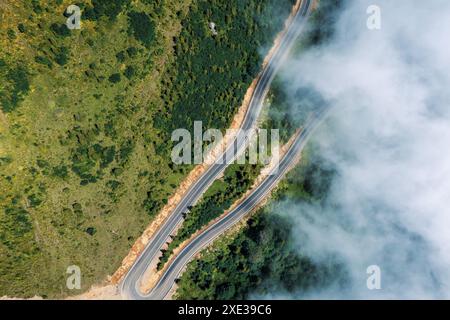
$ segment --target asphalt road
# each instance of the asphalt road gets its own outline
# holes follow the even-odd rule
[[[188,211],[188,207],[193,205],[216,179],[227,167],[230,159],[234,159],[239,152],[245,148],[246,140],[236,139],[233,146],[228,147],[219,161],[212,165],[207,170],[188,191],[179,204],[159,229],[130,269],[122,281],[120,288],[123,297],[129,299],[161,299],[165,296],[179,273],[171,270],[176,266],[172,263],[156,287],[147,295],[141,293],[139,288],[142,277],[150,264],[156,257],[170,236],[183,219],[182,213]],[[254,127],[261,111],[265,97],[278,70],[285,60],[294,42],[300,34],[311,9],[311,0],[303,0],[301,6],[283,37],[278,48],[271,58],[262,72],[254,92],[248,109],[241,126],[241,130],[247,130]],[[196,254],[190,255],[193,250],[179,256],[181,260]],[[263,195],[259,197],[251,197],[251,204],[256,204],[258,199],[262,199]],[[227,222],[218,229],[225,231],[228,224]],[[237,217],[241,215],[235,214],[228,216]],[[280,162],[280,174],[282,163],[286,157]],[[186,262],[190,259],[180,261],[177,257],[177,261]],[[213,235],[220,235],[214,231]],[[189,245],[185,250],[193,247]],[[307,132],[307,127],[303,133]],[[193,243],[198,243],[196,239]]]
[[[313,115],[308,123],[303,130],[295,140],[280,162],[279,168],[275,173],[269,174],[261,184],[242,202],[232,211],[207,229],[198,236],[181,251],[171,263],[150,293],[147,298],[156,300],[165,298],[174,284],[179,275],[192,258],[204,248],[221,235],[232,227],[251,211],[275,188],[279,181],[294,164],[296,160],[305,146],[311,134],[321,121],[327,110],[321,110],[320,112]]]

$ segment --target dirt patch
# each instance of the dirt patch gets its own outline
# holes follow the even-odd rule
[[[108,285],[106,286],[94,286],[88,291],[82,294],[75,296],[70,297],[65,300],[122,300],[119,289],[117,285]]]
[[[37,296],[30,298],[15,298],[6,296],[2,296],[1,298],[0,296],[0,300],[43,300],[43,298],[38,296]]]
[[[86,292],[79,295],[68,297],[64,300],[122,300],[119,289],[117,285],[106,285],[104,286],[94,286]],[[16,298],[5,296],[1,297],[0,296],[0,300],[45,300],[39,296],[35,296],[31,298]]]

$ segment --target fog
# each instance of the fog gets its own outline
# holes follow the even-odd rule
[[[331,257],[344,265],[347,275],[342,286],[332,285],[311,291],[290,293],[276,292],[261,298],[327,298],[336,299],[421,298],[450,298],[450,21],[450,2],[446,0],[414,1],[349,1],[339,16],[335,34],[331,41],[293,57],[282,71],[281,76],[291,97],[299,87],[311,87],[330,103],[332,110],[327,119],[311,140],[320,155],[337,170],[324,204],[306,204],[282,203],[275,213],[292,219],[294,242],[300,252],[318,263],[325,263]],[[381,30],[369,30],[366,25],[368,5],[377,4],[381,9]],[[368,276],[366,269],[372,265],[380,266],[381,273],[381,290],[369,290],[366,284]]]

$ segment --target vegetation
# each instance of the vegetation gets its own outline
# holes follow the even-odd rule
[[[154,26],[153,22],[147,14],[143,12],[132,11],[128,15],[130,23],[130,30],[136,39],[142,42],[146,47],[150,47],[154,41],[155,35]]]
[[[287,200],[295,202],[306,201],[320,201],[326,192],[333,174],[319,158],[312,161],[306,160],[291,174],[278,191],[272,203],[267,207],[262,209],[247,221],[244,228],[235,235],[231,235],[221,240],[212,248],[203,251],[200,259],[194,260],[188,265],[187,270],[178,283],[178,289],[176,295],[177,299],[248,299],[250,294],[264,294],[276,291],[287,292],[306,291],[312,289],[317,289],[331,284],[343,270],[337,262],[329,265],[317,265],[301,254],[294,244],[292,237],[292,223],[287,219],[277,214],[282,208],[276,201]]]
[[[249,221],[245,230],[241,233],[231,242],[220,244],[217,249],[209,253],[205,257],[190,264],[187,273],[179,283],[179,288],[177,292],[177,299],[217,299],[221,300],[238,299],[245,299],[249,297],[249,293],[267,293],[267,290],[280,290],[293,291],[298,288],[307,289],[318,285],[330,276],[330,270],[316,266],[307,259],[298,255],[292,247],[286,236],[290,232],[289,221],[277,218],[272,215],[261,214]]]
[[[155,121],[155,125],[168,137],[174,128],[192,129],[194,120],[202,120],[206,128],[226,129],[232,116],[240,105],[246,91],[260,69],[262,57],[259,51],[262,47],[269,49],[275,33],[282,29],[282,25],[290,10],[294,0],[268,0],[264,1],[244,0],[198,0],[191,8],[189,15],[183,20],[181,33],[175,40],[175,51],[176,59],[170,67],[168,75],[163,84],[167,89],[162,90],[163,105]],[[211,21],[217,25],[218,35],[214,36],[208,26]]]
[[[170,133],[173,128],[191,128],[191,120],[210,120],[210,124],[222,130],[227,127],[260,63],[259,48],[270,43],[287,15],[292,1],[258,0],[182,0],[80,0],[76,2],[82,10],[82,30],[69,30],[65,25],[67,7],[74,2],[67,0],[36,0],[20,2],[9,0],[2,4],[3,15],[0,24],[0,197],[0,295],[27,297],[38,295],[51,298],[79,294],[79,290],[69,291],[65,285],[67,266],[78,265],[82,273],[82,292],[115,271],[135,240],[163,206],[191,167],[173,165],[170,158]],[[207,26],[212,19],[217,25],[220,34],[214,37]]]
[[[345,279],[345,271],[339,263],[335,261],[325,265],[317,265],[301,254],[301,248],[295,248],[292,238],[292,227],[289,220],[277,214],[283,210],[282,202],[288,201],[292,203],[305,202],[321,202],[329,190],[331,180],[335,173],[324,160],[319,157],[312,146],[304,153],[301,164],[294,169],[280,185],[270,204],[253,215],[246,223],[244,228],[217,241],[212,248],[203,250],[200,258],[192,261],[178,283],[177,299],[247,299],[252,294],[264,294],[272,292],[306,292],[311,289],[319,289],[332,284],[337,279]],[[281,140],[285,143],[297,129],[303,125],[311,113],[326,106],[327,101],[311,88],[301,87],[289,94],[285,91],[286,85],[277,78],[271,90],[269,108],[267,118],[262,127],[268,129],[279,128]],[[336,12],[344,2],[337,0],[322,0],[319,8],[313,15],[309,32],[300,40],[298,50],[321,45],[333,35]]]
[[[327,42],[333,35],[335,31],[335,27],[337,20],[339,16],[337,13],[343,8],[345,3],[348,0],[321,0],[320,4],[318,8],[314,13],[311,18],[309,23],[311,27],[310,27],[302,45],[302,46],[306,47],[319,46],[322,44]]]
[[[269,93],[270,101],[267,112],[267,118],[262,127],[267,129],[276,128],[280,130],[280,138],[282,142],[287,142],[292,135],[297,129],[302,127],[307,120],[311,113],[327,106],[328,102],[310,86],[297,87],[294,92],[292,88],[288,83],[283,82],[280,78],[275,78]],[[343,6],[345,0],[322,0],[318,8],[314,12],[309,20],[309,27],[306,33],[297,43],[297,53],[299,54],[306,49],[321,45],[325,43],[331,38],[334,33],[336,20],[338,15],[336,14]]]
[[[293,92],[288,92],[286,88],[286,84],[281,82],[280,78],[276,78],[270,92],[270,101],[267,112],[267,118],[262,127],[266,129],[270,129],[277,128],[279,132],[281,143],[285,143],[290,139],[297,129],[302,128],[310,117],[315,113],[328,106],[328,102],[312,87],[299,87]]]
[[[271,129],[279,129],[280,143],[286,143],[292,136],[295,132],[299,126],[291,115],[289,110],[291,110],[287,94],[284,90],[283,84],[278,80],[280,79],[276,78],[271,88],[269,93],[270,101],[267,107],[268,108],[267,113],[266,119],[263,123],[262,128],[270,130]]]
[[[12,111],[16,109],[19,104],[23,99],[24,95],[29,91],[29,77],[28,72],[25,66],[21,65],[12,66],[8,66],[4,60],[0,59],[0,76],[3,80],[0,84],[0,98],[1,108],[3,112],[7,113]]]
[[[165,70],[162,61],[172,60],[172,42],[180,23],[179,19],[187,13],[189,1],[182,2],[167,0],[163,11],[159,1],[102,1],[78,1],[78,5],[83,9],[82,30],[69,30],[65,24],[65,9],[73,2],[67,1],[34,1],[18,4],[11,0],[1,5],[4,14],[0,24],[0,135],[0,289],[0,295],[27,297],[38,295],[45,297],[60,297],[81,292],[68,290],[65,285],[67,267],[74,264],[82,269],[82,291],[114,272],[132,244],[162,206],[184,176],[184,172],[171,170],[169,156],[155,151],[154,146],[161,143],[152,124],[155,107],[160,101],[158,88],[154,87]],[[134,32],[128,20],[128,12],[144,13],[160,24],[153,29],[154,38],[149,47],[144,46],[141,40],[128,36]],[[149,208],[144,204],[149,194],[157,206]],[[180,17],[172,17],[172,10],[180,12]],[[123,53],[122,62],[115,57]],[[147,64],[150,58],[158,64]],[[136,92],[145,92],[136,99]]]
[[[115,20],[118,14],[122,12],[124,6],[128,5],[132,2],[129,0],[92,0],[92,6],[88,6],[85,10],[84,16],[88,19],[93,20],[98,20],[104,16],[110,20]]]
[[[158,269],[162,268],[170,257],[174,249],[180,245],[184,241],[188,239],[197,231],[222,214],[248,190],[254,182],[260,171],[260,165],[242,165],[232,164],[226,170],[223,179],[215,181],[208,191],[203,197],[199,204],[195,205],[188,213],[185,213],[185,219],[182,226],[170,243],[167,250],[163,250],[163,254],[158,265]]]

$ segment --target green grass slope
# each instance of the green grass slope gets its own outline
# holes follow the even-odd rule
[[[0,2],[0,295],[27,297],[37,295],[53,298],[76,294],[103,280],[117,268],[135,240],[163,206],[191,167],[173,165],[170,159],[170,133],[175,128],[191,128],[193,120],[203,120],[208,125],[223,129],[227,127],[261,61],[259,49],[268,47],[290,9],[293,0],[213,0],[79,0],[75,2],[82,10],[80,31],[66,29],[66,8],[74,2],[66,0],[41,0],[21,1],[7,0]],[[68,290],[66,286],[66,268],[71,265],[79,265],[82,274],[81,290]],[[208,25],[212,20],[216,23],[219,35],[212,35]]]

